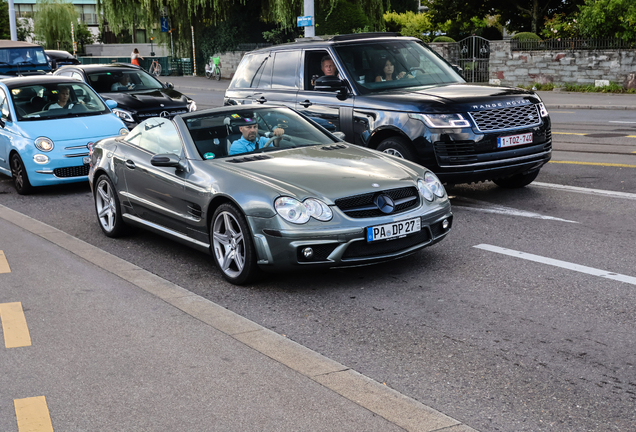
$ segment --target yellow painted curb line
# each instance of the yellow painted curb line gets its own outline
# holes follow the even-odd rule
[[[571,161],[556,161],[552,160],[548,163],[567,164],[585,165],[600,166],[617,167],[636,168],[636,165],[623,164],[609,163],[585,162]]]

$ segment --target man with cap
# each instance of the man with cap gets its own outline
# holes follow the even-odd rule
[[[258,136],[258,126],[255,118],[236,116],[238,115],[233,115],[233,124],[239,126],[239,131],[243,134],[241,138],[233,142],[230,147],[229,155],[251,152],[263,147],[269,140],[269,138]],[[273,131],[274,136],[282,136],[284,133],[284,129],[276,127]]]

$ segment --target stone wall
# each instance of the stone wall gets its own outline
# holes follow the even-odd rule
[[[594,84],[599,80],[612,81],[621,84],[628,82],[630,76],[636,72],[636,50],[585,50],[563,51],[512,51],[510,41],[491,41],[489,67],[490,83],[498,85],[529,85],[534,83],[577,84]]]
[[[247,51],[232,51],[234,52],[216,53],[212,57],[220,57],[221,72],[222,78],[231,79],[234,75],[236,71],[241,60]]]
[[[450,63],[452,64],[456,63],[459,56],[459,49],[457,43],[449,42],[437,42],[433,43],[429,43],[428,45]]]

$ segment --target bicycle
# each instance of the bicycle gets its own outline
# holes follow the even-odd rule
[[[161,75],[162,68],[160,64],[157,60],[153,60],[151,65],[149,69],[149,73],[154,76],[157,77]]]
[[[205,65],[205,72],[206,78],[210,79],[215,78],[218,82],[221,78],[220,57],[210,57],[210,61]]]

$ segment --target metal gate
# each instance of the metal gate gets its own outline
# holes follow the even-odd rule
[[[490,43],[488,40],[478,36],[471,36],[458,42],[458,47],[459,55],[458,64],[463,70],[463,77],[468,82],[489,82],[489,69]]]

